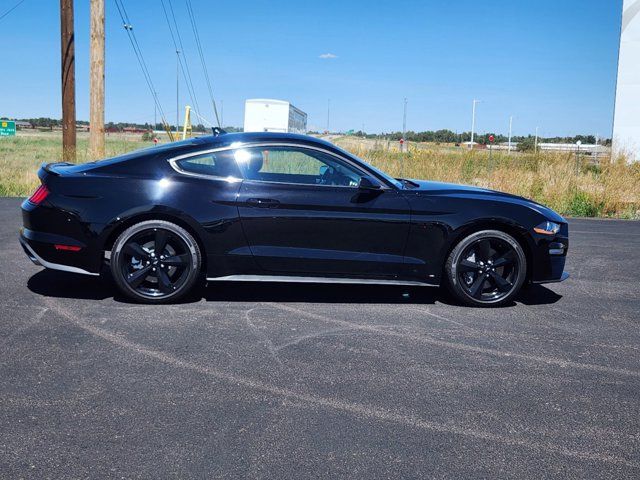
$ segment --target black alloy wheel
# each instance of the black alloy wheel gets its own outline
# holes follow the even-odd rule
[[[453,249],[446,264],[447,278],[451,291],[464,303],[475,306],[494,306],[504,304],[511,300],[519,291],[526,276],[526,258],[520,244],[512,237],[504,232],[492,230],[487,230],[472,234],[464,239]]]
[[[139,223],[124,231],[116,241],[111,253],[111,268],[114,279],[121,291],[135,300],[147,303],[162,303],[176,300],[186,294],[197,280],[201,263],[200,253],[196,242],[188,232],[179,226],[165,221],[153,220]]]

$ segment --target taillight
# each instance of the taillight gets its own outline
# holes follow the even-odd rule
[[[55,244],[54,247],[57,250],[77,252],[81,250],[81,246],[76,246],[60,244]]]
[[[38,205],[43,201],[44,201],[49,194],[50,193],[46,186],[44,185],[40,185],[31,196],[28,200],[30,202],[36,205]]]

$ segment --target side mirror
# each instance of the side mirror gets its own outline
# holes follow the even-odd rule
[[[367,176],[362,176],[364,177],[361,177],[358,184],[358,188],[364,190],[379,190],[381,189],[381,185],[375,180],[371,177]]]

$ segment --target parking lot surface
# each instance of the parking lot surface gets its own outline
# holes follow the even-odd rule
[[[640,222],[597,220],[570,220],[569,279],[565,283],[531,287],[511,306],[498,309],[475,309],[454,305],[439,289],[271,284],[211,284],[195,298],[181,305],[151,306],[131,304],[117,294],[108,280],[51,271],[32,265],[16,241],[20,225],[19,199],[0,199],[0,478],[504,478],[640,478]]]

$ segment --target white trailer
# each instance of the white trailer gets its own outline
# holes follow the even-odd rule
[[[271,99],[249,99],[245,101],[244,132],[274,132],[297,133],[306,133],[307,125],[307,114],[286,101]]]

